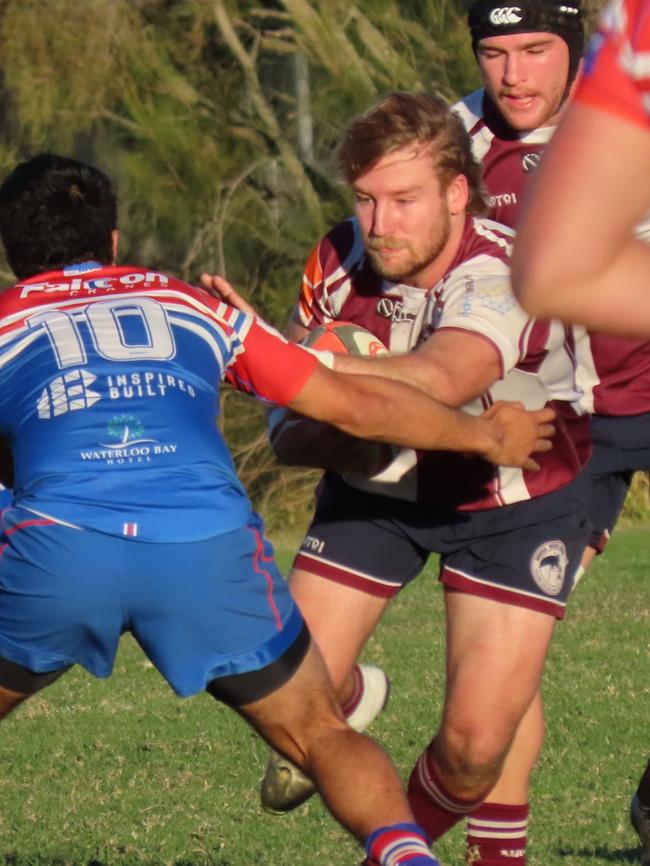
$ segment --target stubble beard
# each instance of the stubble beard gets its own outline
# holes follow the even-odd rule
[[[451,221],[448,213],[442,211],[441,216],[441,224],[438,231],[429,240],[428,244],[421,251],[413,249],[408,243],[393,246],[397,249],[408,249],[411,253],[409,257],[400,264],[391,265],[383,260],[380,254],[372,248],[372,245],[392,247],[389,241],[380,239],[366,239],[366,252],[372,264],[374,270],[383,278],[397,283],[417,284],[417,276],[436,260],[446,245],[451,231]]]

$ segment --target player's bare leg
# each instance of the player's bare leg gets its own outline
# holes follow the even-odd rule
[[[341,704],[347,712],[349,724],[356,730],[365,730],[385,705],[388,695],[388,681],[382,670],[365,666],[353,671],[357,658],[385,610],[389,601],[322,578],[303,570],[294,569],[289,580],[292,594],[309,626],[313,639],[319,646]],[[289,811],[304,802],[315,790],[312,781],[285,757],[272,752],[261,788],[261,801],[266,810],[277,813]],[[361,688],[363,696],[357,704],[356,698]]]
[[[391,832],[403,833],[417,858],[413,860],[414,866],[437,862],[429,853],[426,840],[414,825],[414,820],[402,785],[396,770],[385,753],[374,741],[350,728],[344,720],[324,662],[316,646],[312,644],[307,656],[294,676],[282,687],[266,698],[239,708],[240,712],[267,741],[313,778],[326,804],[336,819],[363,843],[380,828],[404,826]],[[382,863],[388,855],[373,849],[373,858]],[[404,862],[398,858],[396,864]]]
[[[27,699],[29,695],[22,694],[5,688],[0,686],[0,719],[4,718],[21,703]]]
[[[486,797],[498,781],[519,725],[538,690],[544,663],[555,620],[548,615],[466,594],[449,591],[445,593],[447,612],[447,680],[445,702],[440,730],[429,747],[421,756],[411,777],[409,792],[416,816],[433,838],[438,838],[466,814],[472,812]]]
[[[598,552],[594,547],[586,547],[581,560],[581,567],[584,572],[591,563],[597,554]]]
[[[518,863],[524,864],[528,838],[529,798],[530,778],[543,744],[545,720],[541,691],[538,690],[517,729],[514,739],[506,757],[499,779],[484,802],[467,817],[467,861],[474,866],[507,862],[516,855]]]
[[[487,798],[486,802],[491,802],[512,805],[526,803],[528,799],[530,778],[543,745],[545,720],[541,691],[538,690],[519,725],[511,746],[505,759],[499,779]]]
[[[319,647],[342,705],[349,698],[352,687],[350,674],[362,649],[378,623],[388,604],[387,600],[320,577],[304,570],[294,569],[289,578],[291,592],[309,626],[313,638]]]

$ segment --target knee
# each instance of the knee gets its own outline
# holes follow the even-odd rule
[[[459,797],[469,799],[477,799],[487,794],[497,782],[514,733],[509,727],[494,728],[484,722],[479,724],[470,721],[444,725],[435,741],[435,753],[437,763],[447,785]]]
[[[283,724],[275,729],[272,745],[281,751],[302,770],[308,771],[315,755],[332,742],[352,731],[342,717],[337,713],[335,705],[325,701],[318,701],[317,703],[285,720]]]

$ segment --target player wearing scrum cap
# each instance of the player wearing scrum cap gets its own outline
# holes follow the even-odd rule
[[[482,162],[491,216],[514,228],[524,190],[574,85],[584,45],[583,21],[579,3],[561,4],[552,0],[529,0],[508,6],[495,0],[478,0],[469,7],[468,19],[473,48],[485,86],[454,106],[471,136],[474,156]]]
[[[469,8],[468,23],[484,86],[455,106],[471,136],[474,155],[481,161],[491,215],[516,228],[524,192],[568,102],[576,90],[584,37],[580,2],[526,0],[510,5],[493,0],[475,0]],[[593,530],[583,562],[585,568],[596,552],[602,552],[620,513],[634,470],[650,467],[650,453],[644,445],[650,432],[650,341],[611,337],[573,329],[579,385],[583,391],[582,406],[593,415],[594,456],[591,461],[592,485],[589,506]],[[541,698],[538,694],[521,725],[500,782],[480,810],[468,820],[469,840],[482,863],[488,863],[487,847],[505,847],[497,831],[479,836],[485,822],[499,819],[504,838],[527,813],[528,778],[542,744],[544,727]],[[552,311],[549,304],[535,308],[544,315]],[[563,209],[561,234],[566,237]],[[600,171],[591,171],[592,177],[600,177]],[[500,805],[508,807],[499,817]],[[647,236],[648,225],[639,228]],[[541,258],[548,263],[549,257],[542,252]],[[538,218],[534,230],[540,235]]]
[[[470,135],[474,155],[481,162],[490,216],[515,228],[525,189],[575,85],[584,46],[583,17],[579,2],[558,2],[554,0],[524,0],[514,3],[491,0],[476,0],[469,6],[468,21],[473,47],[484,85],[454,106]],[[467,820],[468,844],[480,866],[499,862],[500,851],[517,851],[522,864],[527,844],[529,779],[544,739],[544,716],[541,695],[537,693],[519,728],[500,779],[486,801]]]

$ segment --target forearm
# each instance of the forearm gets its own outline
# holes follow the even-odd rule
[[[354,436],[424,450],[453,450],[485,455],[494,453],[497,434],[492,423],[445,406],[406,384],[373,376],[350,374],[345,376],[350,394],[343,412],[327,420]]]
[[[420,390],[430,397],[448,406],[458,406],[466,402],[465,395],[458,394],[455,384],[451,382],[447,371],[419,356],[414,351],[401,355],[389,355],[370,358],[339,354],[334,355],[334,371],[365,376],[370,375],[399,383],[403,383]]]

